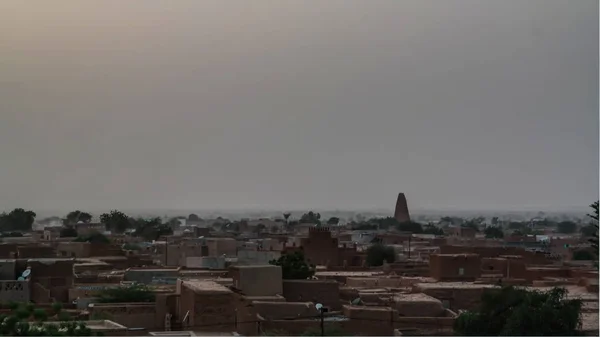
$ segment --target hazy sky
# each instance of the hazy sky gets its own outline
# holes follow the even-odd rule
[[[1,0],[0,9],[0,209],[19,207],[38,209],[173,208],[193,209],[262,207],[267,208],[393,208],[397,192],[406,192],[410,208],[504,209],[585,207],[598,198],[598,2],[593,0],[411,0],[244,1],[166,0],[39,1]]]

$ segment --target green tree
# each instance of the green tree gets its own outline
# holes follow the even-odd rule
[[[573,254],[572,259],[581,261],[582,260],[593,260],[595,259],[595,255],[590,251],[589,250],[581,249],[582,250],[577,250],[573,252]]]
[[[260,223],[257,225],[256,226],[254,230],[255,233],[258,234],[262,233],[266,228],[266,226],[264,224]]]
[[[416,222],[411,221],[407,222],[400,223],[396,226],[397,230],[404,232],[409,232],[415,234],[419,234],[423,233],[423,229],[422,225]]]
[[[194,214],[189,214],[187,219],[189,220],[187,221],[200,221],[202,220],[198,215]]]
[[[525,228],[528,228],[527,223],[521,222],[516,222],[512,221],[514,222],[509,222],[508,227],[510,229],[517,230],[521,230]]]
[[[299,251],[289,254],[283,254],[279,259],[275,260],[271,260],[269,264],[281,266],[283,279],[307,279],[313,276],[315,272],[315,265],[309,265],[305,260],[304,254]]]
[[[47,311],[41,308],[37,308],[36,310],[35,308],[32,314],[34,318],[38,321],[45,321],[47,318],[48,316]]]
[[[580,325],[580,315],[582,303],[579,299],[566,299],[566,290],[562,288],[555,288],[547,292],[510,287],[506,287],[499,289],[488,290],[484,292],[479,310],[463,312],[455,322],[454,328],[456,335],[467,336],[571,336],[579,334],[578,329]]]
[[[327,220],[327,224],[331,226],[334,226],[339,224],[340,220],[338,217],[331,217]]]
[[[375,225],[380,229],[385,229],[396,228],[401,224],[393,217],[384,217],[382,218],[372,218],[366,221],[359,222],[360,224],[365,223],[373,225]]]
[[[320,213],[312,212],[314,211],[309,211],[301,216],[300,221],[300,223],[310,223],[318,225],[322,225],[320,220],[321,216]]]
[[[377,243],[370,246],[367,250],[367,254],[366,261],[369,266],[382,266],[385,260],[388,263],[393,263],[395,260],[395,252],[393,247],[388,246],[378,243]]]
[[[77,237],[78,235],[78,233],[76,229],[71,225],[67,225],[67,226],[61,229],[60,232],[60,237]]]
[[[423,234],[431,234],[435,235],[440,236],[445,234],[443,230],[440,228],[432,224],[428,224],[423,227]]]
[[[377,224],[363,222],[361,223],[354,223],[350,225],[351,230],[377,230],[378,228]]]
[[[23,233],[21,232],[16,231],[13,231],[9,232],[2,232],[0,235],[0,237],[23,237]]]
[[[108,213],[101,214],[100,218],[101,222],[105,225],[107,229],[116,233],[122,233],[126,230],[131,227],[131,219],[124,213],[117,210],[113,210]]]
[[[471,228],[475,230],[476,232],[480,232],[480,227],[484,219],[485,218],[478,217],[480,218],[475,218],[465,221],[462,225],[461,223],[461,227],[467,228]]]
[[[101,233],[90,233],[92,234],[77,237],[74,241],[77,242],[83,242],[98,243],[102,243],[106,244],[110,243],[110,239]]]
[[[137,251],[142,250],[142,247],[136,244],[132,243],[126,243],[122,245],[122,249],[125,250]]]
[[[504,236],[504,234],[501,228],[499,227],[493,226],[489,226],[484,229],[484,233],[486,238],[503,238]]]
[[[89,213],[80,211],[81,210],[77,210],[69,213],[67,215],[63,220],[63,224],[66,225],[72,225],[81,222],[87,223],[91,222],[93,216]]]
[[[44,309],[36,308],[32,305],[18,305],[10,307],[11,311],[9,314],[0,314],[0,335],[5,336],[92,336],[92,332],[83,322],[62,322],[54,324],[43,323],[47,318],[47,313]],[[31,318],[35,319],[38,322],[30,322]]]
[[[591,223],[581,227],[580,230],[581,235],[585,237],[592,238],[597,234],[598,230],[597,225],[593,223]]]
[[[97,297],[97,301],[100,303],[115,303],[138,302],[155,302],[155,295],[146,285],[140,284],[135,284],[130,286],[124,286],[112,288],[107,288],[100,291]]]
[[[577,230],[577,224],[571,221],[562,221],[557,224],[557,230],[559,233],[566,234],[571,234],[576,232]]]
[[[163,224],[161,218],[156,217],[148,219],[139,218],[135,220],[131,220],[135,229],[133,235],[141,237],[148,241],[156,240],[162,236],[167,235],[173,235],[173,229],[167,224]]]
[[[0,214],[0,231],[31,231],[36,216],[35,212],[29,210],[25,210],[21,208],[17,208],[8,213],[4,213]]]

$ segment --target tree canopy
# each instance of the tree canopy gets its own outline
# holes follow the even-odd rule
[[[68,225],[66,226],[60,230],[60,237],[77,237],[78,235],[78,233],[76,229],[71,225]]]
[[[54,323],[48,323],[44,324],[48,317],[48,313],[45,309],[37,308],[32,304],[25,305],[16,303],[10,306],[11,312],[8,314],[0,314],[0,335],[5,336],[93,336],[92,331],[82,322],[66,321]],[[52,314],[55,314],[59,319],[64,318],[70,319],[70,316],[60,315],[62,307],[52,306]]]
[[[378,243],[377,243],[370,246],[367,250],[367,254],[366,261],[369,266],[382,266],[385,260],[388,263],[393,263],[395,260],[395,252],[393,247],[388,246]]]
[[[32,211],[20,208],[16,208],[8,213],[4,213],[0,214],[0,231],[31,231],[34,220],[35,222],[36,213]]]
[[[283,254],[279,259],[275,260],[271,260],[269,264],[281,266],[283,279],[305,279],[309,278],[313,276],[315,272],[315,266],[308,264],[305,260],[304,254],[299,251],[289,254]]]
[[[559,233],[566,234],[571,234],[576,232],[577,230],[577,224],[571,221],[562,221],[557,224],[557,230]]]
[[[314,211],[310,211],[308,212],[303,214],[300,219],[300,223],[312,223],[317,225],[321,225],[321,217],[320,213],[312,212]]]
[[[440,236],[445,234],[443,230],[440,228],[432,224],[428,224],[423,227],[423,234],[431,234],[435,235]]]
[[[407,222],[400,223],[396,226],[397,230],[405,232],[411,232],[409,233],[419,234],[423,233],[423,228],[421,224],[416,222],[411,221]]]
[[[79,236],[73,241],[78,242],[101,243],[105,243],[106,244],[110,243],[110,239],[101,233],[90,233],[92,234],[81,236]]]
[[[122,233],[126,230],[131,227],[131,222],[129,217],[124,213],[117,210],[113,210],[108,213],[101,214],[100,218],[101,222],[105,225],[107,229],[116,233]]]
[[[501,228],[496,226],[489,226],[484,229],[484,233],[486,238],[503,238],[504,236],[504,234]]]
[[[593,212],[587,216],[593,220],[593,224],[595,227],[595,232],[589,240],[596,254],[596,258],[598,258],[599,247],[598,244],[598,236],[599,214],[599,201],[597,201],[590,205],[591,209],[592,207]]]
[[[463,312],[455,322],[454,329],[456,334],[466,336],[571,336],[579,334],[580,320],[580,315],[582,303],[579,299],[566,299],[566,290],[562,288],[555,288],[547,292],[511,287],[506,287],[499,289],[491,289],[484,292],[479,310]]]
[[[144,284],[136,284],[128,286],[123,286],[112,288],[107,288],[100,291],[97,297],[97,301],[101,303],[114,303],[137,302],[154,302],[156,297],[154,293]]]
[[[173,231],[171,227],[167,224],[163,224],[161,218],[157,217],[153,218],[147,219],[140,218],[133,220],[131,220],[135,229],[133,235],[141,237],[148,241],[158,240],[157,239],[164,235],[172,235]]]
[[[63,225],[72,225],[81,222],[87,223],[91,222],[93,216],[89,213],[80,211],[80,210],[69,212],[63,221]]]
[[[572,260],[581,260],[579,261],[585,260],[589,260],[587,261],[594,260],[595,258],[595,254],[590,251],[585,249],[581,249],[573,252]]]

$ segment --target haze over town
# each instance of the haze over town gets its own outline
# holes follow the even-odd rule
[[[391,211],[397,192],[406,192],[412,210],[478,210],[585,211],[588,204],[598,198],[598,4],[594,1],[535,0],[430,2],[424,1],[326,1],[307,4],[302,1],[261,1],[228,3],[221,1],[187,1],[101,2],[56,0],[49,3],[3,0],[0,4],[0,110],[0,154],[0,204],[4,210],[20,207],[60,214],[75,209],[104,211],[115,208],[131,210],[233,210],[382,209]]]

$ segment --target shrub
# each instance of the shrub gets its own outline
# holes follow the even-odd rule
[[[102,290],[99,294],[98,298],[98,302],[103,303],[113,303],[136,302],[155,302],[155,294],[146,286],[142,284],[135,284],[135,285],[123,287],[109,288]]]
[[[48,315],[46,311],[46,310],[39,308],[33,310],[33,316],[36,320],[40,321],[44,321],[47,319]]]
[[[483,294],[481,307],[476,311],[468,311],[461,314],[455,322],[454,329],[455,333],[462,336],[571,336],[579,334],[580,316],[582,301],[573,299],[566,299],[566,290],[561,288],[555,288],[550,291],[546,292],[510,287],[505,287],[500,289],[488,290]]]
[[[367,256],[366,261],[369,266],[379,266],[383,265],[384,261],[392,264],[395,260],[395,251],[392,247],[377,243],[371,246],[367,250]]]

